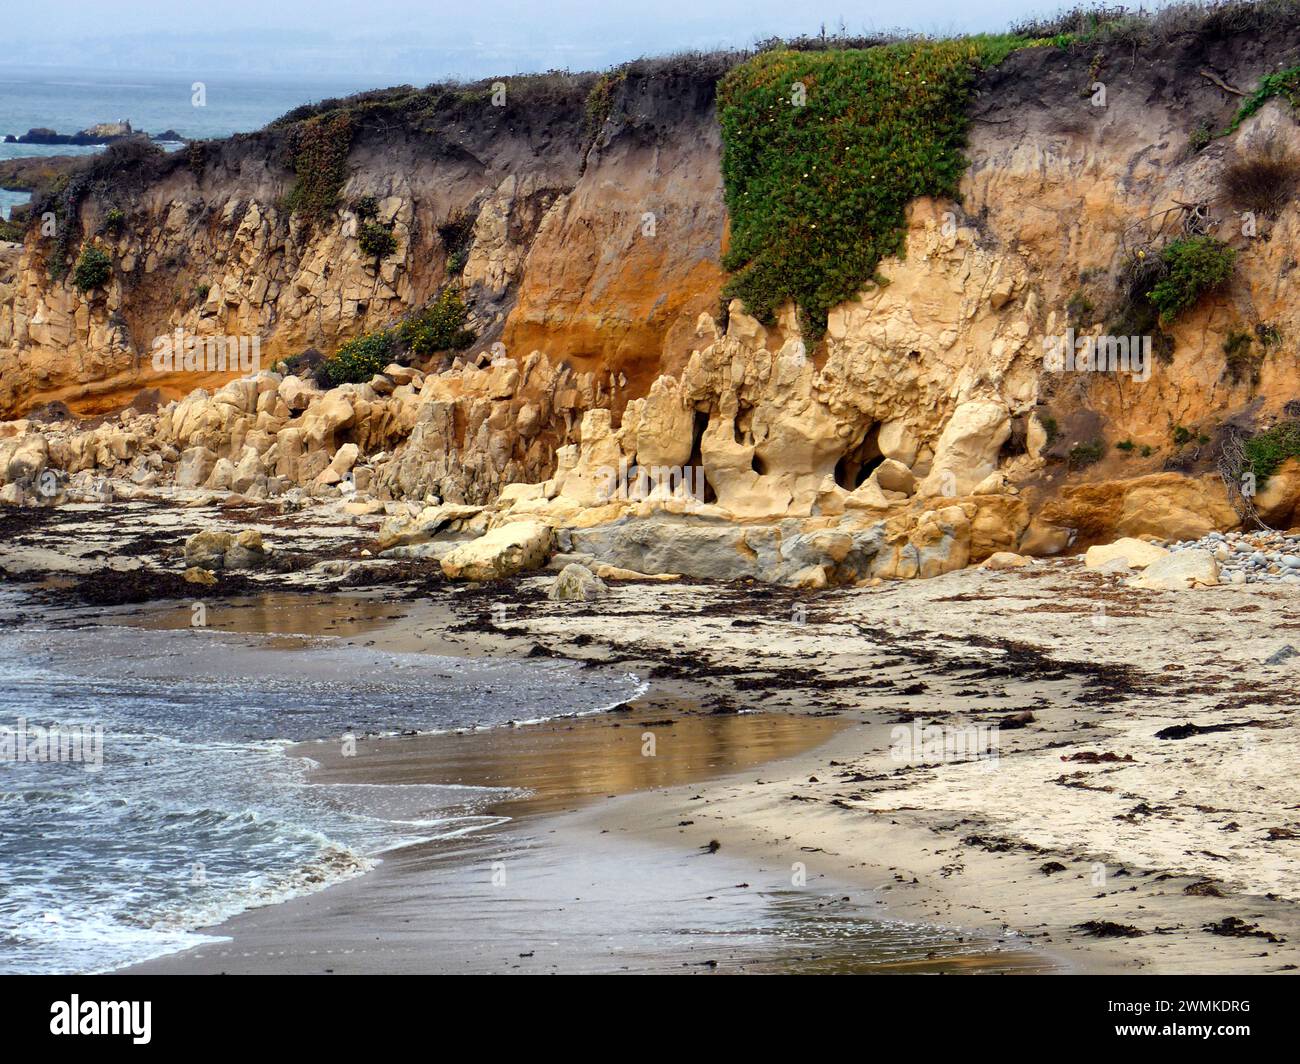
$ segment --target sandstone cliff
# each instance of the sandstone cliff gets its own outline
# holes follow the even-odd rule
[[[790,582],[931,574],[1008,550],[1047,554],[1121,534],[1189,538],[1239,521],[1213,463],[1224,425],[1267,425],[1293,398],[1300,311],[1290,293],[1300,217],[1289,193],[1273,210],[1248,212],[1224,177],[1239,160],[1300,157],[1300,133],[1286,98],[1272,99],[1220,138],[1260,78],[1300,62],[1300,22],[1262,34],[1247,24],[1204,23],[1181,33],[1022,49],[979,77],[959,201],[918,199],[909,208],[904,253],[881,264],[887,281],[832,309],[824,339],[803,336],[792,309],[765,325],[722,296],[726,239],[715,84],[736,56],[636,64],[615,75],[505,81],[505,106],[493,106],[491,83],[460,92],[394,90],[348,104],[352,124],[338,204],[311,222],[286,205],[294,185],[290,123],[134,167],[80,200],[75,224],[111,251],[111,279],[87,293],[49,277],[49,243],[35,232],[5,252],[0,280],[0,410],[14,417],[56,399],[87,415],[118,410],[144,387],[180,401],[137,429],[162,481],[230,489],[330,491],[357,464],[375,497],[482,504],[520,483],[497,508],[581,529],[688,508],[697,521],[722,523],[727,550],[748,561],[718,576],[779,571]],[[325,352],[424,305],[457,276],[478,341],[448,368],[442,360],[325,393],[291,375],[240,381],[153,372],[148,355],[153,338],[172,332],[260,336],[264,365],[312,346]],[[1045,339],[1110,332],[1125,310],[1125,268],[1178,234],[1211,234],[1237,250],[1233,278],[1169,324],[1149,374],[1052,372],[1044,367]],[[699,499],[672,488],[663,498],[612,500],[602,486],[608,469],[701,468]],[[58,469],[124,468],[139,453],[72,428],[46,448],[74,456]],[[378,261],[360,251],[357,204],[368,196],[396,242]],[[734,530],[797,520],[772,559]],[[1236,334],[1259,336],[1246,373],[1224,353]],[[790,538],[814,533],[841,537],[810,552]],[[112,207],[126,214],[119,228],[104,227]],[[326,103],[294,121],[333,113]]]

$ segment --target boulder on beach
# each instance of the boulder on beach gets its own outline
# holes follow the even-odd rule
[[[1149,590],[1185,590],[1193,587],[1218,585],[1219,566],[1213,555],[1207,550],[1185,550],[1174,553],[1169,553],[1148,565],[1144,572],[1129,581],[1129,586]]]
[[[548,592],[548,597],[554,601],[592,601],[607,593],[607,586],[588,567],[575,563],[569,563],[557,576]]]
[[[1114,560],[1122,558],[1131,569],[1145,569],[1153,563],[1169,555],[1169,551],[1159,545],[1131,537],[1125,537],[1109,544],[1090,547],[1085,554],[1085,566],[1089,569],[1098,569]]]
[[[211,570],[222,569],[254,568],[264,563],[266,554],[261,534],[255,530],[247,529],[235,534],[225,531],[208,530],[194,534],[185,541],[184,557],[187,567]]]
[[[261,566],[266,561],[266,554],[261,534],[255,530],[249,529],[240,532],[234,537],[234,541],[224,554],[224,566],[229,569],[254,568]]]
[[[382,525],[377,537],[379,550],[384,551],[396,547],[427,543],[443,531],[456,531],[465,522],[479,515],[483,507],[449,503],[425,507],[416,515],[400,514],[390,518]]]
[[[509,577],[523,571],[541,567],[547,561],[553,545],[553,533],[551,527],[538,521],[516,521],[495,528],[479,538],[457,547],[441,559],[441,567],[446,578],[482,581]]]
[[[196,567],[206,569],[223,568],[225,551],[233,544],[233,537],[230,532],[209,530],[194,534],[187,539],[184,546],[184,559],[188,567]]]
[[[1033,565],[1033,560],[1023,555],[1005,551],[1000,551],[993,554],[982,563],[981,568],[996,570],[1007,570]]]

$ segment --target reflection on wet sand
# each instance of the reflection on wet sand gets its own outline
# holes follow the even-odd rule
[[[342,757],[340,744],[304,743],[297,749],[322,765],[310,778],[317,784],[345,783],[394,784],[431,783],[502,787],[527,791],[529,796],[508,800],[500,811],[515,818],[576,807],[593,798],[664,787],[705,779],[789,756],[821,744],[843,725],[835,719],[796,715],[738,714],[716,715],[692,711],[687,703],[663,699],[598,716],[555,720],[521,728],[359,741],[354,756]]]
[[[702,713],[688,700],[658,697],[611,714],[480,732],[364,741],[349,758],[334,744],[303,744],[295,749],[321,763],[311,781],[323,786],[452,784],[504,788],[506,796],[489,811],[509,819],[467,836],[417,845],[387,856],[375,874],[365,918],[375,936],[357,938],[359,951],[381,949],[398,970],[473,971],[834,973],[838,972],[1023,973],[1051,968],[1044,958],[1015,943],[886,918],[879,896],[822,884],[791,890],[788,869],[763,869],[730,854],[707,855],[605,833],[584,822],[583,814],[559,815],[637,791],[685,784],[762,766],[816,747],[846,725],[836,718],[777,714],[721,715]],[[347,886],[306,903],[316,910],[300,924],[322,930],[356,910]],[[343,960],[347,970],[371,971],[373,957]]]
[[[150,629],[181,629],[194,627],[194,605],[204,603],[203,627],[223,631],[284,636],[291,641],[293,636],[351,638],[375,632],[406,616],[409,606],[404,603],[357,596],[311,595],[284,592],[204,602],[200,588],[196,588],[195,601],[155,603],[139,610],[127,611],[114,618],[115,622]]]
[[[234,940],[151,962],[135,970],[163,972],[872,972],[1030,972],[1049,965],[1017,942],[888,919],[879,895],[810,876],[807,886],[792,890],[789,867],[765,867],[730,851],[707,854],[593,826],[592,817],[623,796],[741,773],[762,780],[765,766],[819,746],[847,725],[842,718],[807,714],[714,714],[663,688],[616,711],[511,727],[356,740],[354,756],[339,742],[298,743],[291,751],[317,763],[309,782],[333,800],[384,818],[427,817],[448,788],[500,788],[461,834],[394,850],[367,876],[272,908],[247,913],[212,930]],[[266,596],[225,604],[212,617],[213,627],[300,636],[365,636],[389,623],[405,606],[373,600]],[[179,627],[190,624],[185,604],[152,614],[152,626]]]

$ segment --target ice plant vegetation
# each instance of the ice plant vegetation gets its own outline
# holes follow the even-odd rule
[[[783,304],[793,300],[810,339],[824,334],[829,308],[853,298],[868,281],[886,282],[877,272],[881,260],[903,250],[906,205],[919,196],[955,197],[966,162],[963,152],[968,124],[967,105],[978,71],[999,62],[1017,48],[1045,43],[1011,35],[937,41],[915,40],[862,49],[823,51],[776,50],[761,53],[730,72],[719,85],[719,114],[724,143],[722,166],[732,240],[723,264],[734,273],[725,296],[740,298],[753,315],[768,323]]]

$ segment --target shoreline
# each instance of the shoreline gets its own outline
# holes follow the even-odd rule
[[[800,970],[1052,971],[1052,960],[1011,937],[894,921],[877,896],[825,878],[798,892],[770,877],[755,879],[745,858],[683,848],[680,843],[596,828],[591,818],[632,799],[666,792],[648,781],[697,789],[717,776],[700,762],[703,735],[707,762],[730,753],[748,760],[720,778],[770,769],[793,746],[804,757],[840,729],[837,723],[796,714],[704,714],[664,692],[654,692],[613,715],[557,718],[540,725],[375,740],[353,760],[339,757],[331,744],[300,743],[299,755],[323,760],[311,784],[376,787],[409,786],[429,771],[492,765],[492,744],[508,752],[496,768],[508,767],[528,789],[485,810],[502,821],[386,853],[369,872],[271,907],[248,911],[202,932],[220,940],[121,969],[118,974],[314,972],[318,973],[550,971],[576,973],[683,970],[749,972]],[[819,941],[805,927],[827,906],[860,933],[850,945]],[[650,726],[665,746],[654,765],[636,753]],[[624,777],[628,766],[647,767],[639,783]],[[477,777],[474,785],[511,786],[506,780]],[[673,929],[692,917],[700,922],[688,935]],[[718,741],[719,728],[736,737]]]
[[[446,770],[451,745],[473,748],[550,735],[557,741],[544,761],[578,773],[560,789],[535,776],[527,780],[528,798],[508,798],[485,812],[507,820],[482,832],[490,836],[532,831],[543,836],[566,835],[570,849],[551,855],[551,872],[576,850],[594,859],[636,867],[647,882],[663,884],[682,874],[699,854],[672,842],[625,837],[612,851],[606,830],[586,830],[587,817],[613,800],[663,793],[684,771],[689,789],[742,772],[764,772],[782,763],[792,744],[806,757],[847,724],[828,716],[796,712],[757,713],[712,701],[712,710],[694,700],[704,693],[676,680],[655,682],[649,693],[603,713],[556,716],[545,722],[404,736],[369,736],[360,741],[357,759],[341,759],[334,743],[295,743],[288,752],[316,761],[309,785],[406,786],[432,763]],[[394,954],[385,921],[370,919],[367,898],[390,894],[392,878],[402,881],[399,919],[410,921],[423,906],[415,900],[430,889],[435,863],[429,855],[449,845],[473,845],[481,829],[473,824],[453,836],[384,853],[368,872],[268,907],[252,909],[198,932],[213,941],[117,969],[118,974],[241,970],[279,972],[296,950],[286,943],[313,941],[307,956],[332,956],[336,971],[417,970]],[[856,891],[855,905],[842,905],[841,917],[865,922],[864,949],[884,949],[905,959],[888,962],[813,952],[793,957],[777,951],[770,957],[755,956],[753,944],[733,956],[697,962],[706,970],[781,971],[787,963],[840,965],[852,970],[987,971],[1057,970],[1056,962],[1042,953],[1026,951],[1022,942],[982,930],[913,925],[892,919],[877,893]],[[431,623],[462,631],[442,633],[438,648],[475,656],[537,657],[516,638],[479,630],[468,636],[444,602],[418,607],[397,623],[371,631],[367,644],[395,653],[421,649]],[[664,768],[629,786],[600,777],[608,755],[573,750],[581,735],[622,730],[633,748],[645,738],[640,728],[653,728],[665,745],[655,766]],[[385,942],[377,951],[357,946],[331,953],[311,931],[322,918],[313,912],[342,908],[328,925],[369,941],[371,930]],[[717,746],[705,765],[691,765],[680,739],[681,726],[707,733]],[[810,906],[846,901],[850,884],[819,879],[799,899]],[[605,970],[601,959],[581,945],[572,945],[557,970]],[[710,865],[734,870],[723,880],[740,882],[749,865],[731,855]],[[640,962],[660,970],[678,963],[654,949]],[[146,606],[131,621],[152,626],[169,618]],[[769,882],[761,897],[795,894],[778,882]],[[479,778],[472,785],[510,787],[512,781]],[[358,613],[358,600],[335,604],[336,612]],[[718,758],[730,758],[730,770],[717,768]]]
[[[884,898],[887,917],[961,928],[972,934],[1008,933],[1067,970],[1086,972],[1283,972],[1296,961],[1295,861],[1281,862],[1275,899],[1235,886],[1231,877],[1251,848],[1231,856],[1217,879],[1204,875],[1193,855],[1170,851],[1168,832],[1156,833],[1168,864],[1088,851],[1065,835],[1053,838],[1075,789],[1061,760],[1108,745],[1102,735],[1139,724],[1161,692],[1131,659],[1149,624],[1163,612],[1206,629],[1216,624],[1204,601],[1169,592],[1147,601],[1156,616],[1144,613],[1134,595],[1073,563],[1058,563],[1023,575],[970,570],[931,581],[810,598],[772,588],[637,584],[618,587],[604,603],[537,609],[539,576],[519,580],[502,624],[494,622],[486,595],[415,609],[380,636],[390,648],[418,649],[441,615],[440,642],[491,655],[549,655],[636,670],[713,710],[774,710],[848,722],[826,743],[744,774],[625,794],[566,815],[590,839],[613,835],[692,855],[715,838],[758,879],[804,856],[810,877]],[[1007,731],[994,769],[970,761],[936,767],[939,773],[1008,776],[1028,820],[1023,831],[989,817],[987,784],[947,806],[934,798],[933,768],[899,767],[888,756],[892,730],[919,710],[936,721],[959,715],[1035,713],[1035,723]],[[1094,598],[1112,602],[1110,624],[1134,629],[1113,634],[1111,652],[1055,656],[1005,639],[998,628],[1020,631],[1023,613],[1050,609],[1074,617]],[[1225,588],[1212,594],[1219,609],[1283,610],[1286,596],[1263,589]],[[912,614],[946,617],[950,631],[924,641],[892,614],[906,604]],[[1159,720],[1220,716],[1214,684]],[[1058,780],[1022,777],[1016,766],[1077,744],[1088,749],[1054,755]],[[1033,598],[991,625],[970,605],[978,587],[992,603]],[[1105,751],[1074,763],[1099,778],[1137,768]],[[1278,670],[1261,667],[1259,700],[1280,704]],[[910,776],[932,776],[925,801],[912,801]],[[688,664],[678,660],[681,644],[709,647]],[[874,691],[855,706],[837,692],[847,688]],[[1256,846],[1270,861],[1287,853],[1278,842]],[[794,601],[805,603],[805,624],[790,623]],[[885,659],[861,676],[867,649]],[[980,689],[979,673],[991,674],[998,690]],[[1285,816],[1281,794],[1268,815]],[[782,636],[749,634],[777,625]],[[1016,667],[1000,665],[1011,645]],[[952,660],[955,647],[977,658]],[[1250,928],[1285,940],[1270,943]],[[948,698],[962,705],[941,711]]]
[[[1285,972],[1300,964],[1300,786],[1286,775],[1300,754],[1285,709],[1299,694],[1285,640],[1300,637],[1286,590],[1263,584],[1149,593],[1129,587],[1070,558],[1007,571],[968,569],[925,580],[813,592],[746,583],[612,581],[606,596],[592,603],[550,603],[549,573],[486,585],[432,583],[422,568],[390,566],[388,583],[344,586],[322,578],[361,530],[293,526],[291,547],[316,561],[271,577],[284,590],[282,610],[314,601],[328,604],[319,633],[343,636],[356,646],[484,657],[553,657],[621,669],[652,682],[651,699],[667,694],[696,704],[703,716],[734,717],[741,710],[833,720],[842,730],[825,746],[752,771],[601,800],[571,816],[588,825],[590,839],[623,838],[691,857],[714,839],[752,871],[746,882],[789,867],[810,852],[808,881],[841,884],[886,900],[889,917],[1022,936],[1016,940],[1083,972]],[[998,735],[997,759],[923,756],[901,763],[891,756],[898,729],[992,727]],[[209,624],[273,631],[277,610],[239,597],[209,599]],[[187,625],[187,603],[158,604],[156,576],[139,580],[140,602],[100,616]],[[86,543],[76,522],[44,529],[39,547],[10,547],[3,561],[19,560],[50,576],[63,534]],[[99,586],[74,558],[63,589],[45,587],[44,604],[83,602]],[[140,524],[148,544],[183,535],[175,522],[205,520],[205,509],[143,513],[156,527]],[[286,906],[258,911],[257,923],[274,928]],[[132,571],[117,571],[113,580],[136,591]],[[84,605],[68,611],[66,623],[84,624]],[[249,581],[244,594],[268,588],[265,576]]]
[[[968,570],[928,581],[805,597],[764,587],[620,586],[604,604],[571,606],[559,613],[522,605],[497,626],[480,613],[476,643],[494,653],[543,649],[580,660],[648,666],[648,675],[686,684],[706,705],[834,714],[855,722],[821,750],[798,756],[777,778],[761,783],[724,778],[691,787],[629,796],[586,814],[600,831],[635,833],[693,847],[710,829],[730,849],[756,860],[805,831],[835,877],[858,886],[888,888],[890,914],[972,927],[1010,928],[1088,972],[1277,972],[1298,963],[1300,867],[1286,835],[1297,796],[1282,770],[1295,748],[1282,710],[1296,690],[1288,670],[1263,664],[1278,637],[1259,647],[1214,614],[1245,615],[1263,633],[1289,625],[1285,592],[1229,586],[1206,593],[1141,595],[1067,561],[1009,573]],[[900,767],[888,758],[891,731],[902,720],[1011,719],[1027,711],[1035,721],[1004,731],[996,768],[968,762]],[[1082,639],[1044,648],[1043,630],[1023,618],[1049,612],[1069,621],[1093,615],[1098,601],[1109,605],[1100,629],[1090,623]],[[678,830],[684,803],[699,796],[720,827]],[[861,677],[864,623],[887,662]],[[1154,732],[1185,723],[1210,730],[1178,739],[1153,739]],[[673,660],[680,645],[708,647],[687,667]],[[1155,648],[1173,639],[1185,665],[1164,660]],[[1248,740],[1215,728],[1255,720]],[[790,624],[792,601],[806,602],[806,624]],[[1000,815],[1007,800],[1020,804],[1022,822]],[[837,691],[875,691],[851,706]],[[747,632],[775,626],[782,636],[753,639]],[[1136,785],[1130,791],[1108,781],[1126,772]],[[1083,798],[1102,802],[1105,813],[1074,806]],[[1184,803],[1148,801],[1150,788]],[[938,636],[924,623],[942,618],[948,630]],[[1220,803],[1199,801],[1197,779]],[[1272,801],[1252,811],[1266,785]]]

